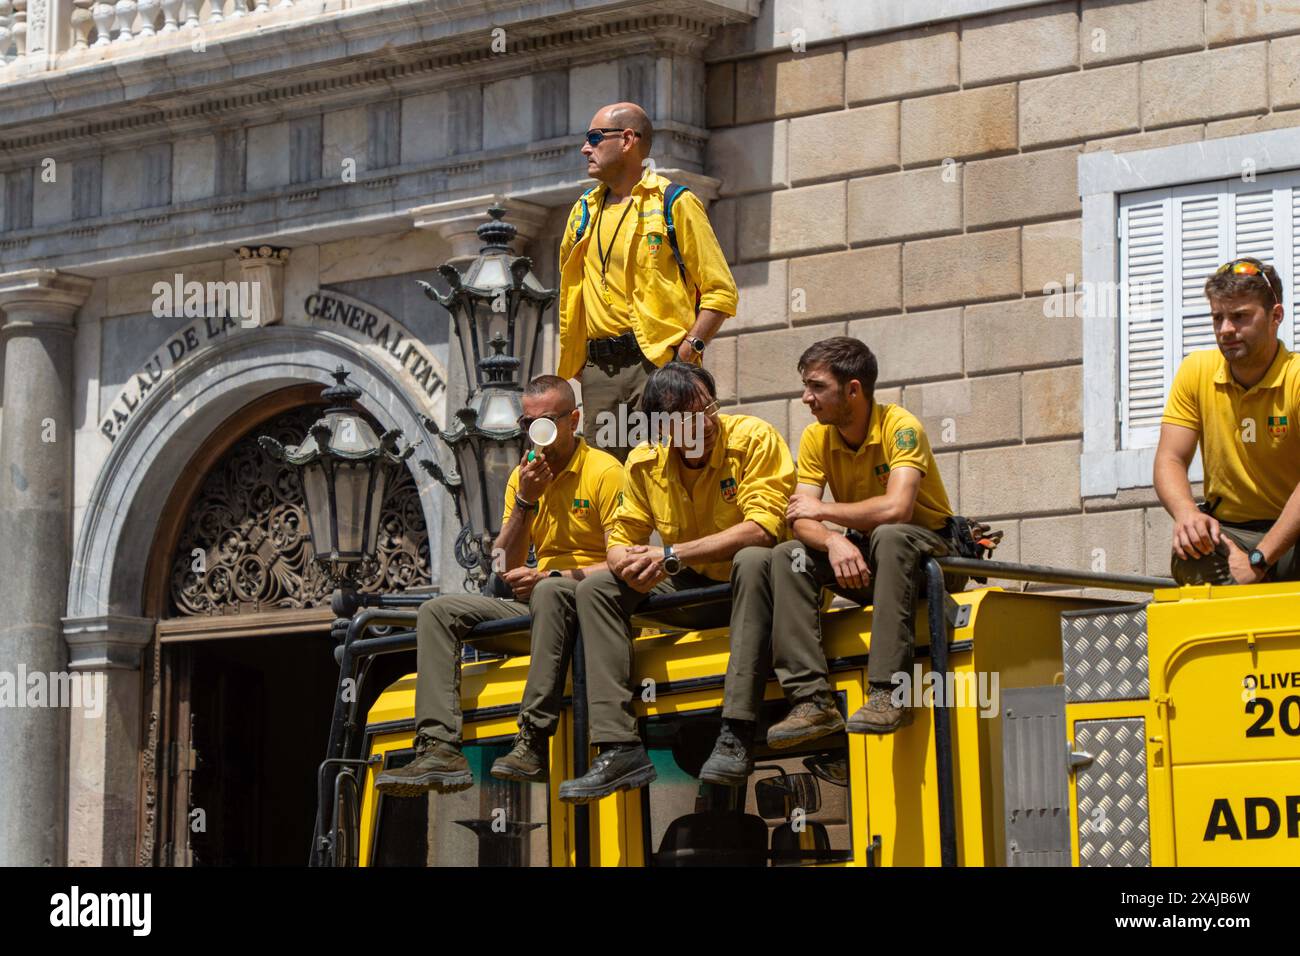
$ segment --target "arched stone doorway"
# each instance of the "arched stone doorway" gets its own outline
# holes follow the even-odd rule
[[[329,632],[331,583],[314,563],[301,486],[296,471],[270,459],[256,443],[259,435],[271,435],[286,444],[298,444],[325,407],[306,396],[317,389],[291,388],[240,411],[215,434],[170,498],[150,565],[148,602],[162,607],[145,683],[150,706],[144,753],[143,806],[142,832],[152,837],[152,863],[164,865],[300,865],[307,857],[315,807],[315,770],[324,752],[337,675]],[[389,485],[381,511],[378,561],[361,583],[364,592],[390,591],[430,585],[430,542],[414,474],[403,468]]]
[[[363,390],[358,405],[386,428],[398,427],[412,441],[423,437],[422,415],[441,422],[443,410],[407,384],[387,357],[330,331],[286,325],[258,329],[207,350],[178,366],[164,388],[156,388],[140,401],[130,424],[116,437],[94,480],[86,508],[79,510],[64,629],[71,668],[105,675],[105,708],[97,718],[72,721],[69,733],[69,863],[93,865],[147,865],[162,861],[167,840],[159,840],[165,790],[160,784],[187,773],[177,736],[166,736],[159,692],[166,676],[161,653],[153,652],[173,624],[169,574],[189,510],[213,466],[235,442],[278,414],[316,401],[339,363],[353,371],[349,381]],[[327,607],[260,609],[253,617],[236,614],[190,616],[209,630],[208,640],[222,640],[238,627],[247,640],[262,634],[325,634],[331,615]],[[436,529],[441,524],[442,492],[430,478],[419,477],[418,499],[427,526]],[[439,549],[435,543],[430,559],[433,580],[439,580]],[[306,860],[305,843],[293,862]],[[326,647],[326,666],[335,666]]]

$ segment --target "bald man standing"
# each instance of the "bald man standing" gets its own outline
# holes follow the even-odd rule
[[[559,377],[578,379],[582,384],[583,434],[589,444],[624,460],[630,448],[648,436],[636,427],[635,413],[648,373],[675,358],[697,364],[724,319],[735,314],[738,291],[699,197],[658,175],[647,162],[654,132],[643,109],[632,103],[617,103],[600,109],[593,118],[581,152],[587,159],[587,174],[600,182],[578,198],[569,217],[560,248]]]

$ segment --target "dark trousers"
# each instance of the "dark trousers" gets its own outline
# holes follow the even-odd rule
[[[915,642],[915,615],[925,559],[950,553],[949,541],[932,530],[909,524],[886,524],[871,532],[865,560],[872,574],[869,588],[840,588],[826,553],[792,540],[775,547],[771,563],[773,606],[773,655],[776,674],[788,700],[794,702],[829,693],[828,667],[822,645],[820,622],[821,591],[824,587],[861,605],[873,607],[868,676],[870,683],[890,684],[894,674],[910,670]],[[960,591],[966,584],[965,576],[945,576],[945,590]]]
[[[1175,554],[1171,554],[1171,574],[1180,585],[1203,584],[1230,585],[1235,583],[1230,571],[1226,545],[1222,545],[1209,555],[1190,560],[1181,559]],[[1300,564],[1297,560],[1296,547],[1284,552],[1265,577],[1265,581],[1283,581],[1300,580]],[[1220,529],[1222,534],[1230,538],[1247,554],[1256,548],[1265,535],[1266,531],[1236,528],[1221,524]]]
[[[600,448],[624,463],[632,445],[619,423],[628,421],[632,413],[637,412],[646,381],[656,367],[637,350],[636,355],[598,362],[589,360],[580,374],[583,410],[582,435],[590,446]],[[619,406],[626,406],[626,412],[620,417]],[[656,436],[646,435],[643,439],[653,441]]]
[[[417,733],[459,746],[462,732],[460,648],[462,639],[477,623],[531,614],[529,671],[518,720],[521,726],[526,722],[545,736],[555,732],[576,623],[576,596],[578,582],[566,577],[547,577],[535,584],[529,604],[472,594],[439,596],[420,606],[417,623],[417,666],[416,709]]]
[[[629,619],[649,596],[720,584],[688,569],[656,585],[647,595],[637,591],[605,569],[589,576],[578,586],[578,614],[582,630],[586,659],[591,743],[639,742],[634,706],[633,636]],[[733,594],[730,622],[730,652],[726,678],[723,717],[755,721],[769,667],[772,603],[769,569],[773,553],[770,548],[752,547],[740,550],[733,559],[731,579]],[[695,629],[698,625],[698,612],[686,609],[662,615],[664,623]]]

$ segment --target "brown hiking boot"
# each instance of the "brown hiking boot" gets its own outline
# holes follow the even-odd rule
[[[525,783],[544,782],[548,779],[547,767],[548,745],[548,737],[540,734],[526,722],[521,725],[510,752],[495,761],[490,772],[494,778]]]
[[[897,707],[892,700],[893,689],[891,685],[873,685],[870,688],[867,702],[850,717],[847,723],[847,730],[852,733],[866,733],[887,734],[892,733],[902,726],[910,723],[912,719],[912,707]]]
[[[767,744],[771,749],[783,749],[792,747],[845,730],[845,722],[831,699],[822,695],[798,702],[794,705],[786,718],[768,729]]]
[[[382,794],[395,797],[419,797],[431,790],[440,793],[452,793],[470,788],[473,784],[473,777],[467,761],[458,746],[417,735],[415,744],[416,756],[409,764],[381,772],[376,779],[376,790]]]

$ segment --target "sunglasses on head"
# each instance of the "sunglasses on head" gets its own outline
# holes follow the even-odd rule
[[[594,128],[586,132],[585,138],[586,142],[593,147],[598,146],[610,133],[621,133],[625,131],[632,131],[635,137],[640,137],[641,133],[631,130],[627,130],[624,128]]]
[[[1240,257],[1224,264],[1217,269],[1215,275],[1220,275],[1230,272],[1235,275],[1258,276],[1263,277],[1273,298],[1277,301],[1277,295],[1267,274],[1265,265],[1258,260],[1250,257]]]

